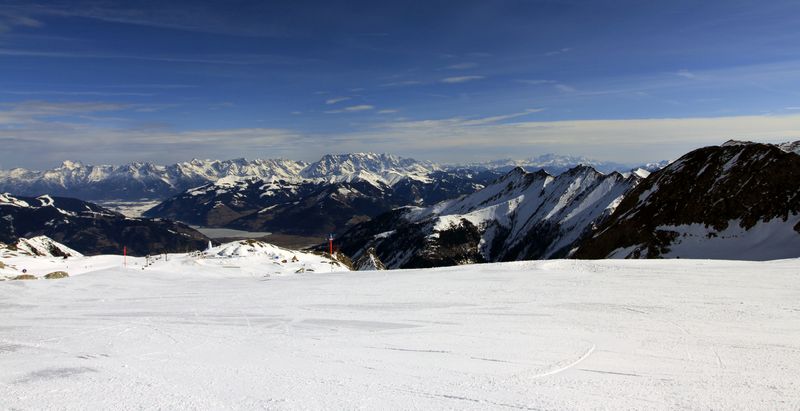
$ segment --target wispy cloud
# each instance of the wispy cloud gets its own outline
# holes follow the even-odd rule
[[[26,101],[18,103],[6,103],[0,104],[0,125],[21,125],[37,123],[45,119],[55,117],[74,116],[85,115],[95,113],[117,111],[128,109],[135,107],[134,105],[102,102],[68,102]]]
[[[577,91],[574,87],[567,85],[559,83],[554,86],[557,90],[563,93],[572,93]]]
[[[111,121],[104,115],[138,109],[143,106],[98,102],[59,103],[39,101],[0,104],[0,166],[57,163],[67,158],[94,162],[126,162],[137,159],[166,162],[199,156],[219,158],[238,157],[244,152],[252,155],[308,159],[310,147],[335,147],[341,151],[371,151],[392,152],[437,160],[457,161],[467,157],[489,159],[499,153],[517,153],[520,157],[545,152],[561,152],[612,160],[670,159],[690,149],[709,144],[716,144],[731,138],[782,141],[800,139],[800,114],[780,116],[770,115],[688,118],[668,118],[601,120],[537,121],[527,117],[543,111],[541,107],[490,116],[387,120],[363,126],[353,131],[310,134],[287,129],[269,128],[246,128],[175,131],[167,124],[138,125],[130,121]],[[335,112],[343,113],[374,112],[389,115],[392,109],[377,110],[372,105],[354,105]],[[96,116],[94,121],[81,121],[88,116]]]
[[[374,106],[370,105],[355,105],[353,106],[349,106],[342,109],[325,111],[325,113],[331,114],[344,113],[352,113],[356,112],[369,111],[374,109]]]
[[[399,112],[399,110],[395,109],[382,109],[384,110],[380,110],[376,113],[381,114],[391,114]]]
[[[445,67],[445,69],[454,70],[462,70],[467,69],[474,68],[478,66],[478,64],[473,62],[465,62],[463,63],[453,64]]]
[[[519,79],[515,81],[523,84],[534,85],[554,84],[558,82],[554,80],[538,79]]]
[[[443,83],[452,84],[468,82],[478,80],[484,79],[484,76],[476,75],[470,75],[468,76],[461,76],[447,77],[440,80]]]
[[[95,86],[100,88],[117,89],[162,89],[166,90],[177,89],[184,89],[197,88],[197,85],[187,84],[162,84],[155,83],[151,84],[118,84],[99,86]]]
[[[0,12],[13,17],[29,19],[34,23],[38,17],[77,17],[99,21],[183,31],[255,37],[287,37],[298,33],[281,22],[249,19],[232,20],[222,17],[219,8],[223,6],[198,2],[183,2],[179,4],[159,3],[154,7],[148,2],[112,2],[85,0],[71,1],[60,1],[56,0],[41,4],[34,2],[24,2],[0,6]],[[258,11],[259,5],[253,7]]]
[[[27,15],[16,13],[11,10],[6,10],[0,9],[0,33],[2,33],[10,31],[17,27],[37,28],[43,26],[42,22]]]
[[[417,80],[407,80],[403,81],[398,81],[394,82],[384,83],[379,86],[383,87],[399,87],[408,86],[419,85],[424,84],[424,82]]]
[[[334,98],[328,99],[325,101],[325,104],[330,105],[349,100],[352,98],[350,97],[338,97]]]
[[[258,54],[191,56],[157,56],[126,54],[69,52],[42,50],[27,50],[2,48],[0,52],[0,56],[47,58],[90,59],[125,60],[133,60],[176,63],[207,64],[232,65],[283,65],[299,63],[303,61],[283,56]]]
[[[495,152],[535,154],[542,150],[592,156],[598,158],[621,161],[652,159],[671,159],[691,149],[706,145],[717,144],[732,138],[766,141],[783,141],[800,139],[800,115],[784,116],[755,116],[643,119],[503,122],[515,116],[524,116],[526,112],[480,118],[456,118],[384,122],[369,130],[334,137],[347,147],[403,153],[428,153],[432,156],[452,157],[458,152],[460,156],[477,155],[487,159]]]
[[[571,50],[572,52],[572,48],[561,48],[561,49],[548,52],[544,53],[545,56],[553,56],[570,52]]]
[[[66,96],[93,96],[104,97],[123,96],[146,97],[154,96],[154,93],[130,92],[117,92],[95,91],[50,91],[41,90],[37,91],[3,91],[2,93],[14,95],[31,95]]]
[[[171,130],[168,124],[136,124],[124,119],[95,115],[131,109],[136,110],[144,106],[97,102],[61,103],[31,101],[22,103],[8,103],[0,105],[0,144],[4,145],[0,153],[0,166],[58,164],[65,159],[75,159],[96,164],[100,162],[122,163],[137,160],[159,161],[171,158],[190,158],[200,156],[233,158],[238,157],[244,152],[265,154],[277,152],[288,154],[303,155],[295,148],[310,145],[310,137],[284,129],[255,128],[179,131]]]
[[[675,73],[678,76],[689,79],[696,79],[697,77],[698,76],[686,69],[682,69]]]

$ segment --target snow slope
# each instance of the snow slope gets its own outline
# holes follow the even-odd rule
[[[350,271],[346,266],[323,255],[287,249],[264,242],[255,240],[236,241],[209,248],[201,252],[165,254],[154,255],[149,257],[127,257],[111,255],[84,256],[46,237],[37,237],[33,239],[21,239],[19,244],[50,244],[63,252],[70,251],[74,253],[65,259],[58,255],[50,255],[43,252],[32,257],[32,252],[11,252],[0,247],[0,260],[10,271],[0,276],[0,280],[22,273],[22,268],[27,269],[28,273],[40,278],[46,273],[59,270],[66,271],[72,276],[106,270],[113,268],[120,268],[125,272],[137,271],[144,274],[154,270],[160,272],[170,272],[181,277],[190,276],[204,276],[215,278],[241,277],[267,279],[271,277],[301,273]]]
[[[0,281],[0,409],[509,409],[797,409],[800,404],[800,321],[800,260],[749,262],[686,260],[619,261],[544,261],[478,265],[419,270],[292,274],[268,278],[225,266],[258,267],[253,257],[209,259],[170,256],[143,270],[138,266],[121,267],[118,255],[69,260],[70,267],[83,273],[63,280]]]

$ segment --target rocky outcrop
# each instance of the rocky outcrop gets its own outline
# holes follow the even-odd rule
[[[719,146],[706,147],[690,152],[660,171],[655,172],[625,197],[612,216],[600,226],[596,234],[582,242],[574,254],[575,258],[652,258],[667,257],[745,259],[756,260],[795,257],[800,256],[800,156],[773,145],[731,141]]]
[[[35,197],[17,197],[7,194],[0,194],[0,241],[9,244],[17,251],[35,255],[67,256],[80,253],[89,255],[102,254],[121,254],[126,246],[129,255],[142,255],[165,252],[185,252],[205,248],[209,240],[205,236],[183,224],[165,220],[129,218],[94,204],[75,199],[45,196]],[[37,236],[45,236],[67,247],[62,248]]]
[[[376,254],[374,248],[370,248],[354,263],[354,269],[358,271],[367,271],[384,270],[386,269],[385,265],[381,262],[379,258]]]

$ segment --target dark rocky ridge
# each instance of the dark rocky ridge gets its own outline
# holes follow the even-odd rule
[[[205,248],[210,240],[198,232],[183,224],[165,220],[137,219],[129,218],[94,204],[70,198],[44,196],[40,197],[15,197],[4,193],[0,199],[0,242],[11,244],[21,238],[27,238],[44,235],[75,250],[87,255],[108,254],[121,254],[123,246],[127,246],[129,255],[144,255],[165,252],[186,252]]]
[[[665,168],[652,174],[626,196],[610,219],[600,226],[597,234],[583,241],[573,257],[580,258],[606,258],[616,250],[634,248],[624,256],[638,258],[657,258],[667,253],[678,235],[677,231],[658,227],[697,224],[707,227],[709,239],[726,229],[732,221],[739,221],[739,226],[746,232],[760,222],[766,222],[776,219],[786,222],[794,215],[800,214],[800,156],[773,145],[742,142],[729,142],[721,146],[706,147],[690,152]],[[729,258],[748,258],[746,249],[743,255],[733,255]],[[800,235],[800,223],[792,228]],[[800,256],[799,248],[794,256]]]

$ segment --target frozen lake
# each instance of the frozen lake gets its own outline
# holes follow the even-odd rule
[[[222,238],[259,238],[270,235],[270,232],[254,232],[231,229],[223,228],[212,228],[196,226],[191,227],[200,232],[208,237],[213,239]]]

